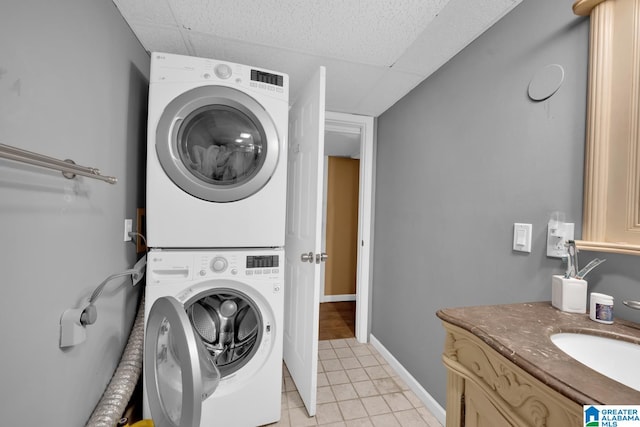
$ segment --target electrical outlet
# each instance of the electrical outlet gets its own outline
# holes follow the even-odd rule
[[[551,226],[551,221],[548,227],[547,244],[547,256],[550,257],[563,258],[567,257],[568,253],[565,243],[569,240],[574,240],[574,223],[566,223],[562,222]]]
[[[133,240],[131,239],[133,238],[129,235],[133,230],[132,231],[133,224],[132,219],[125,219],[124,224],[124,240],[125,242]]]

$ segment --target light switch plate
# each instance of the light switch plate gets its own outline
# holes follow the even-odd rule
[[[531,253],[532,228],[532,224],[514,223],[513,248],[514,251],[517,251]]]

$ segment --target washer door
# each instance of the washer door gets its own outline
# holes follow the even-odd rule
[[[188,91],[172,100],[165,109],[160,119],[156,132],[156,151],[164,171],[177,186],[194,197],[213,202],[231,202],[249,197],[264,187],[275,171],[279,156],[279,140],[276,126],[267,111],[255,99],[236,89],[218,86],[203,86]]]
[[[220,375],[213,360],[206,351],[201,341],[195,334],[182,304],[173,297],[161,297],[154,303],[148,316],[145,335],[144,364],[148,401],[154,424],[159,427],[191,427],[200,425],[201,409],[201,402],[212,394],[219,383]]]
[[[220,280],[220,284],[231,285],[216,287],[198,295],[196,299],[192,299],[185,304],[185,308],[194,330],[201,340],[209,356],[214,360],[222,378],[236,373],[246,366],[257,353],[262,342],[264,333],[271,333],[271,323],[265,321],[255,301],[249,296],[237,288],[238,282]]]

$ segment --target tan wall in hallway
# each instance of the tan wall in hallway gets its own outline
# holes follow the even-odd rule
[[[326,248],[329,257],[326,263],[325,274],[325,295],[356,294],[357,252],[358,211],[359,179],[359,160],[330,156],[328,163]]]

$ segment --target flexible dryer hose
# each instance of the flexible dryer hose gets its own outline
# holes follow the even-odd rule
[[[106,389],[85,427],[112,427],[117,424],[125,410],[135,388],[142,371],[144,336],[144,293],[140,302],[135,320],[129,338],[118,366]]]

